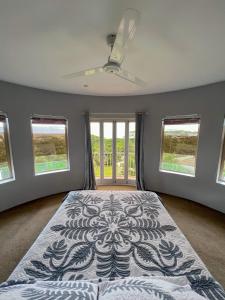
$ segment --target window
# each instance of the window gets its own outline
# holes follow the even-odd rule
[[[14,174],[12,164],[11,154],[10,147],[9,137],[8,120],[6,116],[0,114],[0,182],[3,182],[12,179],[14,179]]]
[[[185,174],[186,175],[194,176],[195,174],[196,157],[197,151],[198,140],[200,121],[199,117],[182,117],[178,118],[164,118],[162,126],[162,138],[161,155],[160,170],[169,172]]]
[[[33,141],[34,163],[35,173],[36,175],[53,172],[60,171],[68,170],[69,168],[68,152],[67,141],[67,121],[64,119],[47,118],[37,117],[31,119],[32,131],[33,136],[32,137]]]
[[[225,121],[224,119],[223,132],[222,142],[221,151],[221,155],[219,169],[218,177],[218,181],[224,184],[225,184]]]

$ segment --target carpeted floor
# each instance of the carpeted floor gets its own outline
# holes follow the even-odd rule
[[[225,215],[193,202],[169,195],[160,194],[163,203],[177,224],[186,236],[194,248],[213,275],[224,287],[225,285]],[[6,280],[17,264],[32,244],[61,203],[66,193],[62,193],[27,203],[11,209],[0,214],[0,282]],[[114,186],[103,186],[98,189],[119,190],[134,190],[134,187]]]

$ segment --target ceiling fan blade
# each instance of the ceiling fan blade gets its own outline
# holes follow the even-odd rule
[[[99,73],[104,72],[104,71],[103,67],[97,67],[95,68],[94,68],[83,70],[79,72],[72,73],[64,75],[63,78],[68,79],[70,79],[82,76],[87,76],[96,75],[94,74]]]
[[[121,71],[117,73],[115,73],[115,75],[130,82],[142,87],[145,87],[146,85],[146,83],[142,80],[134,75],[125,70],[120,69],[122,70]]]
[[[134,36],[136,29],[137,23],[139,19],[139,13],[137,10],[133,9],[127,9],[125,12],[119,25],[118,32],[117,32],[115,41],[110,55],[109,60],[117,63],[120,64],[122,63],[124,57],[125,51],[128,41],[132,40]]]

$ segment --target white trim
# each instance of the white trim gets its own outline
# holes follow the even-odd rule
[[[37,173],[36,172],[35,177],[38,176],[46,175],[51,174],[64,172],[68,172],[71,170],[69,169],[63,169],[61,170],[49,171],[47,172]]]
[[[32,142],[33,160],[33,174],[34,176],[38,176],[47,174],[51,174],[56,173],[69,171],[71,170],[70,165],[70,160],[69,145],[68,124],[68,119],[64,117],[60,116],[61,117],[55,116],[51,116],[47,115],[43,116],[44,115],[40,115],[32,114],[30,118],[30,122],[31,134]],[[35,157],[33,139],[33,135],[32,122],[32,118],[37,118],[50,119],[57,120],[57,119],[61,120],[65,120],[65,136],[67,155],[67,163],[68,167],[67,169],[50,171],[48,172],[36,173],[35,170]]]
[[[218,184],[225,185],[225,180],[221,180],[221,176],[222,170],[221,171],[222,163],[223,149],[225,152],[225,120],[224,118],[223,123],[222,136],[221,140],[220,151],[218,165],[217,170],[216,183]]]
[[[100,140],[100,178],[96,178],[96,183],[99,185],[124,185],[128,184],[135,185],[136,181],[128,178],[128,160],[129,152],[128,154],[129,146],[128,148],[129,138],[129,122],[135,122],[134,113],[132,118],[124,118],[123,114],[121,114],[121,118],[117,116],[116,118],[112,118],[111,114],[103,118],[101,113],[97,115],[101,115],[101,117],[96,118],[90,117],[90,122],[98,122],[100,125],[100,132],[99,136]],[[121,122],[125,123],[125,149],[124,164],[124,179],[116,178],[116,154],[117,122]],[[104,123],[108,122],[112,123],[112,178],[104,178]]]
[[[200,127],[201,119],[200,115],[196,114],[191,114],[193,115],[188,115],[182,116],[180,115],[171,117],[169,116],[162,119],[161,126],[161,136],[160,151],[159,170],[159,172],[181,175],[191,177],[196,177],[196,170],[198,154],[199,146]],[[197,142],[195,154],[195,161],[194,170],[194,174],[182,173],[180,172],[170,171],[162,169],[161,168],[163,152],[164,131],[164,126],[165,128],[164,121],[166,119],[179,119],[184,118],[189,119],[187,118],[192,118],[194,117],[199,118],[198,128],[197,135]]]
[[[224,181],[219,180],[215,182],[218,184],[223,185],[225,186],[225,181]]]
[[[4,141],[6,149],[7,160],[8,166],[10,172],[10,176],[11,177],[0,180],[0,184],[3,184],[11,181],[15,181],[15,172],[14,167],[12,150],[11,141],[10,131],[9,127],[9,123],[7,114],[1,111],[0,114],[4,116],[5,118],[5,120],[3,129]]]
[[[129,149],[128,145],[129,141],[129,121],[126,121],[125,124],[125,147],[124,151],[125,149],[124,165],[124,173],[126,185],[128,182],[128,163]]]
[[[100,113],[91,113],[89,119],[90,117],[90,122],[108,121],[130,121],[135,120],[135,113]]]
[[[195,178],[196,176],[192,174],[177,172],[173,171],[169,171],[161,169],[158,171],[162,173],[167,173],[172,174],[184,176]]]
[[[112,168],[113,176],[112,181],[115,185],[116,183],[116,150],[117,152],[116,147],[116,139],[117,131],[116,122],[114,119],[113,124],[113,130],[112,147],[112,166],[113,170]]]
[[[1,180],[0,181],[0,185],[3,184],[15,181],[15,177],[10,178]]]

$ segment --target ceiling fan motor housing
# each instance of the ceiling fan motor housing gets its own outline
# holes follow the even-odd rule
[[[121,72],[120,71],[120,66],[119,64],[115,62],[110,61],[106,63],[103,68],[105,72],[109,73],[113,73],[113,74]]]

